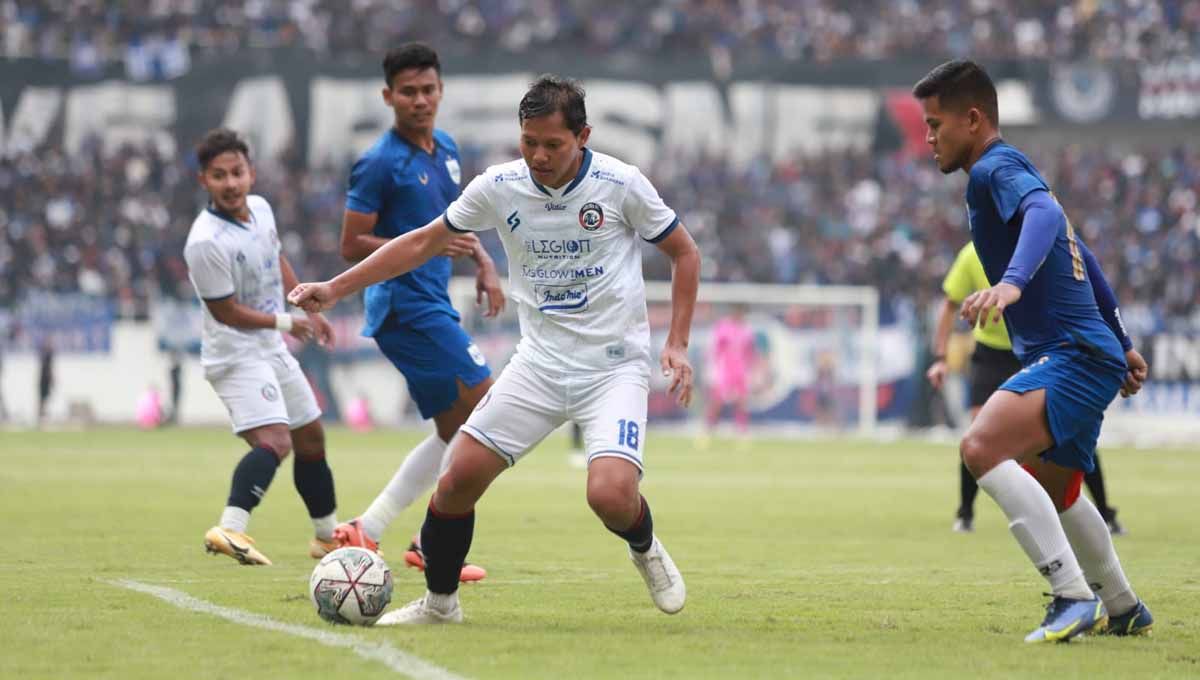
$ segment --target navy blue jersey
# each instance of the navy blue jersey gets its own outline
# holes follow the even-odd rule
[[[442,130],[434,130],[435,147],[432,154],[406,140],[394,128],[390,128],[354,165],[350,175],[346,209],[363,213],[377,213],[378,219],[373,231],[377,237],[392,238],[421,227],[439,217],[460,192],[461,173],[457,146],[452,138]],[[451,270],[450,257],[437,256],[411,272],[368,287],[364,293],[366,314],[363,336],[374,336],[389,315],[401,322],[408,322],[433,313],[447,313],[457,321],[459,317],[450,302],[447,289]]]
[[[1067,220],[1063,220],[1048,255],[1025,287],[1019,301],[1004,311],[1015,354],[1028,364],[1041,354],[1057,348],[1075,346],[1090,354],[1110,358],[1124,365],[1124,353],[1120,343],[1101,315],[1080,247],[1081,241]],[[1035,191],[1049,191],[1048,184],[1025,155],[1009,144],[999,141],[990,146],[970,170],[966,198],[972,238],[988,279],[993,286],[1002,280],[1012,258],[1023,226],[1019,208],[1024,198]]]

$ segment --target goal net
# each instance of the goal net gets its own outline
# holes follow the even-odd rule
[[[721,318],[740,312],[752,332],[754,351],[746,377],[751,425],[872,434],[877,420],[880,352],[879,291],[869,287],[743,284],[702,282],[693,324],[689,355],[696,372],[696,390],[691,409],[681,409],[667,392],[668,382],[657,369],[652,371],[649,417],[653,422],[699,429],[714,395],[715,371],[711,343],[714,327]],[[474,280],[456,277],[451,284],[452,301],[463,317],[463,324],[497,372],[508,362],[520,337],[515,310],[511,305],[499,319],[485,319],[475,304]],[[671,314],[669,282],[647,282],[647,305],[652,337],[652,355],[656,360],[668,333]],[[724,409],[720,423],[729,423],[733,413]]]

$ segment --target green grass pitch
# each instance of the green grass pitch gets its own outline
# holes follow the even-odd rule
[[[1158,619],[1152,636],[1135,639],[1088,638],[1065,646],[1027,646],[1021,637],[1041,621],[1044,584],[1011,538],[996,506],[981,493],[974,536],[950,532],[957,491],[954,447],[946,444],[757,439],[746,452],[722,441],[699,453],[688,439],[650,435],[644,491],[653,506],[657,530],[686,577],[689,600],[682,614],[669,618],[655,610],[621,543],[591,515],[584,498],[584,473],[567,465],[565,440],[556,435],[500,479],[480,504],[471,559],[489,569],[489,579],[462,590],[466,626],[412,629],[336,629],[368,641],[380,641],[468,678],[1115,678],[1200,676],[1200,543],[1197,539],[1200,458],[1195,451],[1104,450],[1110,495],[1130,533],[1116,540],[1127,573]],[[392,678],[398,674],[382,664],[287,634],[242,626],[111,585],[118,578],[171,587],[210,602],[309,627],[335,629],[317,618],[305,592],[313,562],[305,553],[311,528],[285,463],[252,520],[251,533],[275,566],[251,569],[202,552],[202,534],[219,517],[233,466],[245,447],[225,431],[180,429],[149,432],[105,429],[74,433],[0,433],[0,511],[7,537],[1,561],[0,678]],[[424,432],[381,432],[365,435],[334,429],[328,445],[343,520],[362,511]],[[404,569],[400,554],[424,514],[419,502],[392,527],[382,546],[396,575],[395,606],[424,592],[418,572]]]

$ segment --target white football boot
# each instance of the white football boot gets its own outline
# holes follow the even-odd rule
[[[668,614],[675,614],[683,609],[686,598],[686,589],[681,573],[657,537],[655,536],[649,550],[644,553],[639,553],[629,548],[630,557],[646,584],[656,606],[662,611]]]
[[[452,607],[447,612],[426,604],[426,597],[422,597],[398,609],[393,610],[385,614],[375,622],[376,626],[463,623],[463,613],[457,599],[454,598]]]

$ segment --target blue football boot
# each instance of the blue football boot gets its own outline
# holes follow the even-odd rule
[[[1026,642],[1065,642],[1076,636],[1087,633],[1094,629],[1103,630],[1108,620],[1102,601],[1098,598],[1083,600],[1054,596],[1047,608],[1047,613],[1041,625],[1024,638]]]
[[[1103,630],[1103,634],[1119,636],[1140,635],[1149,633],[1154,621],[1153,616],[1143,602],[1139,601],[1136,606],[1126,613],[1119,616],[1110,616],[1107,626]]]

